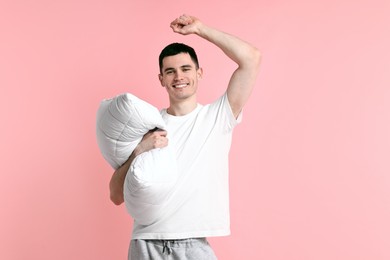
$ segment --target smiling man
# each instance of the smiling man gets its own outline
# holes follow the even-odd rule
[[[174,115],[184,115],[193,110],[197,103],[196,95],[198,83],[198,81],[202,76],[202,70],[199,66],[195,51],[190,47],[183,44],[175,43],[167,46],[162,52],[159,57],[160,69],[159,78],[162,86],[165,87],[169,95],[170,104],[169,111],[170,112],[176,111]]]
[[[220,48],[239,67],[233,72],[226,90],[217,100],[210,104],[204,105],[199,104],[197,98],[197,88],[203,72],[199,65],[197,56],[193,48],[181,43],[173,43],[164,48],[159,57],[160,72],[158,76],[161,84],[167,91],[169,98],[169,107],[160,112],[167,126],[167,131],[152,131],[146,134],[126,163],[113,174],[110,183],[111,200],[118,205],[124,202],[123,185],[126,174],[134,158],[145,151],[167,146],[169,133],[169,144],[175,152],[178,165],[179,176],[173,190],[167,198],[164,213],[158,220],[148,225],[141,225],[135,220],[129,254],[129,259],[137,260],[148,259],[207,259],[217,259],[206,239],[208,237],[225,236],[230,234],[228,168],[228,156],[234,127],[241,121],[242,110],[252,91],[259,69],[261,57],[259,51],[254,47],[236,37],[203,24],[200,20],[191,16],[183,15],[173,21],[170,25],[174,32],[184,35],[195,34]]]

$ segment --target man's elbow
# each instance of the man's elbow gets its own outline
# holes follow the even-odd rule
[[[114,204],[118,206],[122,204],[124,201],[124,200],[123,196],[120,196],[116,194],[111,193],[110,195],[110,199]]]
[[[252,58],[253,66],[254,66],[258,69],[260,67],[262,56],[261,51],[256,48],[255,47],[252,54]]]
[[[119,200],[121,199],[111,197],[111,201],[116,205],[118,206],[122,204],[124,201],[125,200]]]
[[[251,71],[257,74],[257,73],[259,70],[261,62],[262,57],[261,53],[257,48],[253,47],[246,53],[245,59],[244,57],[242,60],[242,64],[241,62],[240,67],[244,69],[244,70]]]

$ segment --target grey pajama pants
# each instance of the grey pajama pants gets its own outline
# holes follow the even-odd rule
[[[214,253],[211,247],[205,238],[189,238],[191,239],[168,240],[131,240],[128,257],[129,260],[216,260],[217,258]]]

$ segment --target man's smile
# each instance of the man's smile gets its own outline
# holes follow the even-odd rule
[[[189,84],[190,83],[179,83],[181,84],[176,84],[172,85],[173,87],[179,89],[187,87]]]

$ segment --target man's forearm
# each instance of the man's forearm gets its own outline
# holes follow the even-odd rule
[[[110,192],[110,198],[112,202],[116,205],[120,205],[124,202],[123,187],[126,176],[130,166],[132,162],[136,156],[135,156],[134,152],[133,152],[127,161],[119,168],[114,172],[112,176],[109,184]]]
[[[196,33],[199,36],[205,39],[219,47],[226,55],[241,67],[246,66],[255,67],[257,68],[259,61],[260,57],[260,53],[258,49],[246,42],[242,40],[237,37],[208,26],[203,24],[202,24]]]
[[[168,145],[168,139],[166,138],[167,132],[162,130],[156,130],[154,129],[145,134],[141,141],[134,150],[127,161],[119,168],[115,171],[111,178],[109,185],[110,193],[110,198],[112,202],[116,205],[121,205],[124,201],[124,191],[123,191],[125,179],[128,171],[133,161],[136,157],[142,153],[150,150],[156,148],[162,148]]]

